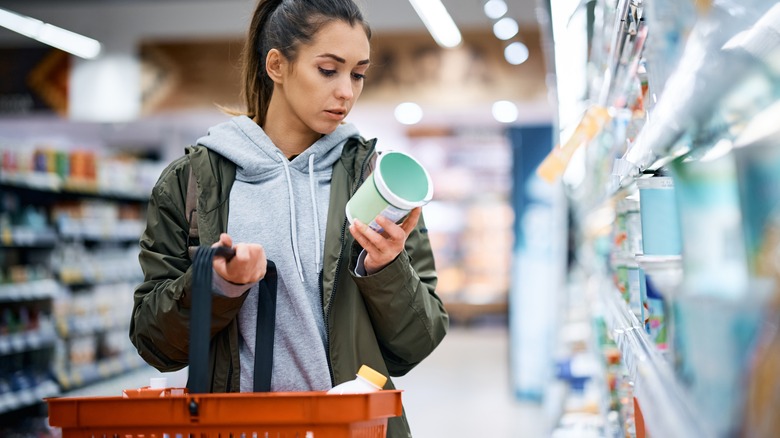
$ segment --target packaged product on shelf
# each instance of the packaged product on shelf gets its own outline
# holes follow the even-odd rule
[[[616,212],[617,216],[615,222],[615,242],[616,250],[628,256],[642,253],[642,241],[641,220],[638,200],[633,198],[624,198],[617,203]]]
[[[655,176],[648,178],[641,178],[636,181],[640,194],[640,208],[643,255],[681,255],[681,242],[679,218],[675,196],[674,182],[670,176]]]
[[[663,297],[652,282],[646,278],[643,269],[640,269],[640,285],[643,290],[643,318],[645,329],[650,339],[660,351],[667,352],[667,329],[666,318],[667,308]]]
[[[758,331],[765,309],[761,303],[754,300],[725,300],[719,297],[691,296],[683,294],[674,300],[675,349],[679,352],[678,376],[686,387],[701,418],[709,430],[708,436],[736,436],[742,422],[747,391],[745,381],[756,346]]]
[[[614,260],[613,265],[614,274],[613,275],[615,284],[621,296],[638,320],[642,321],[642,302],[639,271],[638,265],[632,258],[626,257],[619,257]]]
[[[767,312],[757,343],[757,348],[748,375],[745,415],[742,424],[742,435],[748,438],[768,438],[780,435],[780,418],[776,415],[780,400],[780,378],[777,371],[780,367],[780,280],[780,266],[777,261],[780,250],[780,133],[777,122],[780,111],[780,101],[753,119],[735,143],[735,153],[739,183],[743,227],[750,275],[754,281],[766,284],[769,289]]]
[[[644,54],[652,68],[648,72],[648,84],[650,94],[655,101],[661,94],[667,79],[678,62],[683,51],[684,44],[694,24],[696,16],[692,0],[655,0],[644,4],[645,12],[644,17],[651,32],[649,32],[648,39]]]
[[[780,101],[758,116],[745,129],[742,135],[737,139],[734,150],[737,178],[739,183],[740,205],[748,266],[751,275],[772,278],[777,268],[767,250],[776,244],[778,225],[780,221],[780,131],[777,126],[777,121],[780,116]]]
[[[671,165],[682,235],[684,279],[685,294],[715,296],[730,299],[739,299],[748,292],[748,279],[743,237],[741,231],[741,218],[735,166],[733,154],[728,153],[730,142],[722,141],[706,150],[702,147],[697,148],[695,155],[673,161]]]

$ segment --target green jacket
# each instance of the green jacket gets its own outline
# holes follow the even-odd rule
[[[442,340],[448,328],[448,315],[435,291],[437,279],[430,244],[422,217],[406,242],[405,251],[378,273],[362,277],[354,276],[356,261],[361,249],[348,231],[344,212],[347,201],[366,177],[375,142],[350,140],[345,145],[340,159],[334,165],[325,241],[321,290],[328,342],[327,349],[333,385],[353,379],[359,367],[365,364],[389,376],[402,376],[427,357]],[[187,154],[170,164],[162,173],[152,192],[147,213],[147,226],[141,238],[139,260],[144,273],[144,282],[135,289],[133,314],[130,327],[130,338],[146,362],[163,372],[176,371],[188,365],[189,323],[192,283],[191,261],[188,255],[189,222],[185,217],[185,203],[189,172],[192,165],[198,188],[197,207],[200,245],[212,245],[227,228],[229,209],[229,196],[236,172],[234,163],[201,146],[187,147]],[[236,299],[214,294],[212,300],[210,358],[211,392],[238,392],[240,387],[237,315],[247,293]],[[411,436],[405,416],[389,419],[388,438]],[[392,381],[388,380],[387,389],[395,388]]]

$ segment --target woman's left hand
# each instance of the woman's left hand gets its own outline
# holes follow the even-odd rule
[[[413,208],[401,224],[397,224],[382,216],[378,216],[375,220],[385,231],[381,234],[356,219],[349,228],[350,232],[355,239],[367,253],[364,264],[367,274],[373,274],[382,269],[395,259],[403,251],[406,240],[417,224],[421,213],[421,207]]]

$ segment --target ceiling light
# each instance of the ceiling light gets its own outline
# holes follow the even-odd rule
[[[504,54],[505,58],[509,63],[513,65],[517,65],[521,64],[527,60],[529,56],[529,51],[526,45],[521,42],[514,42],[505,47]]]
[[[492,109],[492,114],[494,118],[498,121],[502,123],[510,123],[515,122],[518,118],[519,112],[517,106],[513,103],[509,101],[498,101],[493,104]]]
[[[46,44],[86,59],[92,59],[99,55],[101,48],[101,44],[97,41],[93,39],[41,21],[30,17],[19,14],[0,8],[0,26],[21,34]]]
[[[410,102],[406,102],[398,105],[395,109],[394,114],[396,119],[401,123],[407,125],[413,125],[419,123],[423,116],[422,108],[418,104]]]
[[[436,42],[443,47],[450,48],[458,46],[461,42],[462,38],[459,30],[444,6],[440,0],[409,0],[413,7]]]
[[[493,19],[497,19],[501,17],[507,13],[508,9],[507,4],[502,0],[490,0],[485,3],[484,8],[484,12],[488,18]]]
[[[499,20],[494,24],[493,29],[494,33],[496,37],[502,40],[506,40],[510,39],[516,35],[519,30],[519,26],[516,20],[506,17]]]

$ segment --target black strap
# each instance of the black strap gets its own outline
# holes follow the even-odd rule
[[[277,297],[277,271],[274,263],[268,259],[266,273],[259,284],[257,318],[253,388],[253,392],[270,392],[273,363],[273,355],[276,307]]]
[[[193,260],[193,271],[192,304],[190,322],[189,369],[188,389],[190,393],[208,393],[210,384],[208,365],[208,357],[210,340],[211,314],[211,300],[212,260],[218,249],[207,247],[198,247]]]
[[[209,365],[208,361],[210,340],[211,312],[212,259],[216,256],[231,257],[235,254],[231,248],[223,247],[214,248],[201,246],[197,248],[193,261],[193,274],[192,301],[190,328],[189,368],[188,390],[191,393],[210,393]],[[269,392],[270,388],[272,370],[277,286],[277,271],[274,263],[268,259],[266,276],[259,283],[257,322],[257,332],[255,349],[254,392]]]

